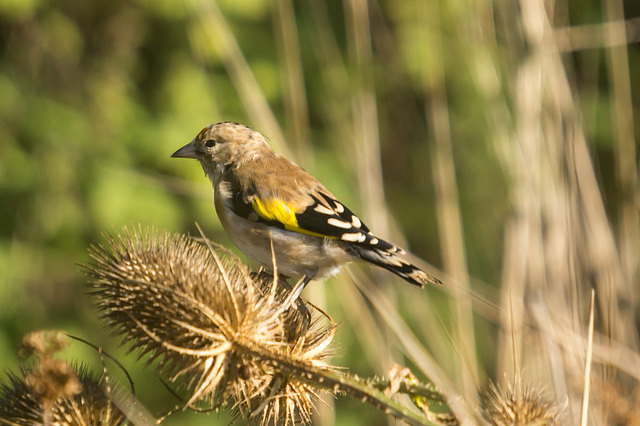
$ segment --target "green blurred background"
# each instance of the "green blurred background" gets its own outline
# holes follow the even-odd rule
[[[438,189],[453,188],[468,274],[497,292],[503,275],[505,221],[514,214],[512,179],[497,139],[517,139],[517,74],[530,49],[516,3],[503,2],[399,0],[326,2],[279,0],[138,0],[92,1],[1,0],[0,9],[0,370],[18,369],[16,349],[22,335],[38,328],[59,328],[98,344],[127,359],[105,332],[87,296],[79,264],[88,262],[87,245],[101,241],[101,234],[137,224],[195,234],[197,220],[210,238],[232,247],[214,214],[210,184],[195,161],[169,159],[171,153],[191,140],[207,123],[237,120],[269,136],[273,146],[309,170],[378,233],[391,238],[437,267],[443,267],[442,218],[437,211]],[[627,194],[619,179],[615,138],[620,128],[612,111],[615,99],[606,49],[586,37],[585,47],[572,48],[565,40],[564,66],[579,108],[611,227],[617,229]],[[307,296],[324,305],[341,325],[336,341],[341,353],[336,363],[362,375],[384,374],[390,359],[371,364],[365,345],[354,335],[349,304],[342,300],[348,277],[315,284]],[[399,313],[412,298],[429,296],[442,323],[422,328],[420,316],[407,319],[421,334],[453,323],[446,293],[434,289],[422,294],[387,274],[377,276],[398,303]],[[547,2],[550,25],[555,28],[601,23],[611,2],[587,1]],[[496,323],[480,317],[475,324],[476,352],[483,378],[502,375],[496,364]],[[635,148],[640,97],[640,49],[636,40],[626,42],[631,142]],[[151,375],[129,360],[143,402],[154,415],[177,403]],[[385,417],[356,403],[339,400],[335,421],[340,424],[386,424]],[[434,163],[443,133],[454,169],[438,187]],[[213,424],[217,417],[188,413],[168,419],[167,424]],[[68,355],[101,368],[97,354],[76,344]],[[623,8],[628,20],[640,14],[640,3],[628,1]],[[427,345],[445,360],[450,350]],[[456,368],[442,367],[452,375]]]

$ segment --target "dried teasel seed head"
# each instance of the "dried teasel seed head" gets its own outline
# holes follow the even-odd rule
[[[187,393],[186,407],[192,407],[200,401],[209,404],[229,406],[244,417],[283,424],[310,420],[310,413],[317,395],[315,389],[292,373],[292,365],[326,368],[327,347],[334,335],[334,325],[321,327],[322,313],[310,307],[305,307],[306,314],[283,303],[287,293],[272,277],[252,275],[238,259],[210,241],[199,242],[189,237],[139,228],[133,231],[124,230],[119,236],[106,236],[107,244],[91,247],[90,252],[95,264],[87,267],[94,296],[111,330],[131,344],[131,348],[155,361],[159,371]]]
[[[43,407],[46,409],[55,405],[58,400],[62,398],[72,397],[78,394],[82,391],[82,386],[73,368],[64,361],[48,357],[40,362],[35,369],[29,372],[25,377],[25,383],[29,388],[31,393],[36,396],[38,400],[42,402]]]
[[[486,394],[484,409],[485,417],[490,424],[496,426],[521,426],[536,425],[553,426],[562,424],[561,420],[562,408],[554,401],[546,398],[541,388],[529,385],[524,385],[520,374],[517,374],[513,385],[508,385],[507,389],[503,389],[492,382]]]
[[[50,359],[47,366],[42,365],[32,370],[23,370],[19,375],[7,373],[7,382],[0,384],[0,424],[12,424],[26,426],[33,426],[45,424],[67,426],[89,424],[112,426],[128,424],[126,418],[110,399],[105,389],[103,379],[94,377],[83,367],[72,367],[62,361]]]

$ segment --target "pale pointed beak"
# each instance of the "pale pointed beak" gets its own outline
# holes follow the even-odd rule
[[[186,158],[197,159],[197,153],[196,149],[195,138],[193,141],[179,149],[170,156],[173,158]]]

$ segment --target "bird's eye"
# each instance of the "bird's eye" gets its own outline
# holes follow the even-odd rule
[[[208,147],[212,147],[215,146],[216,142],[215,140],[210,139],[205,141],[205,145]]]

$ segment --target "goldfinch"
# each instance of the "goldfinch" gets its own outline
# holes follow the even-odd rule
[[[294,290],[294,301],[309,281],[337,273],[342,265],[355,261],[366,261],[395,273],[410,283],[422,287],[427,283],[441,284],[440,280],[429,275],[403,258],[404,250],[373,235],[365,224],[316,179],[299,166],[272,150],[265,137],[245,125],[229,122],[208,125],[189,143],[175,152],[171,157],[197,159],[213,184],[215,208],[221,223],[233,242],[248,256],[269,270],[273,270],[272,249],[275,256],[277,271],[284,276],[301,279]]]

